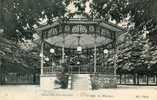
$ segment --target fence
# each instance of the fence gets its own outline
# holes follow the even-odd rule
[[[14,85],[19,84],[39,84],[39,80],[40,80],[39,74],[35,74],[25,73],[8,73],[4,75],[3,76],[3,81],[2,79],[0,83],[4,85],[9,84],[7,85],[12,84],[10,85],[16,84]]]
[[[153,85],[157,85],[157,76],[155,75],[147,76],[149,75],[140,75],[135,77],[134,75],[130,74],[124,74],[120,76],[119,74],[117,78],[117,83],[123,85],[149,85],[149,86]]]

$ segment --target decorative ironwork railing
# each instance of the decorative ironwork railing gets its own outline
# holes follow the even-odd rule
[[[50,66],[48,67],[44,67],[43,70],[43,74],[51,74],[61,72],[64,70],[62,69],[64,68],[60,67],[55,66],[55,67]]]
[[[90,73],[94,72],[94,70],[93,65],[69,65],[68,69],[68,73]]]
[[[50,66],[48,67],[44,67],[43,69],[43,73],[46,74],[51,74],[61,72],[72,74],[73,73],[83,73],[81,74],[86,73],[88,73],[86,74],[91,73],[91,74],[94,73],[109,74],[113,74],[114,72],[114,68],[112,67],[108,67],[97,65],[96,67],[96,71],[94,71],[94,66],[89,64],[85,64],[87,65],[67,65],[63,67],[53,66],[55,67]]]
[[[98,73],[107,74],[111,75],[109,74],[114,74],[114,70],[113,66],[107,66],[109,67],[104,66],[100,66],[100,65],[96,67],[96,72]]]

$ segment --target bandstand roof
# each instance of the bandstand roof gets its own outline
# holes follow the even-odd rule
[[[98,19],[90,20],[86,18],[72,18],[68,20],[59,20],[54,22],[53,24],[40,27],[35,30],[39,33],[37,34],[44,39],[44,41],[54,46],[61,47],[64,45],[65,48],[75,48],[79,45],[83,47],[84,48],[93,48],[95,44],[98,46],[106,45],[110,43],[120,36],[122,34],[126,32],[123,28],[117,26],[111,23],[109,23],[101,19]]]

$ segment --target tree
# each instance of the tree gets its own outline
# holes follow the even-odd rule
[[[95,15],[100,18],[104,18],[107,21],[113,20],[117,23],[122,22],[127,19],[128,21],[128,25],[127,29],[128,29],[128,33],[123,37],[128,37],[128,34],[130,39],[126,41],[125,39],[123,43],[118,47],[120,48],[118,56],[118,63],[119,69],[118,67],[118,72],[124,73],[141,74],[146,74],[147,76],[147,85],[148,83],[148,77],[150,74],[150,70],[155,72],[156,68],[156,47],[152,47],[156,45],[156,36],[155,34],[157,29],[156,24],[155,11],[157,2],[154,0],[109,0],[111,1],[105,0],[101,0],[97,1],[95,0],[94,3],[93,8],[95,12]],[[136,78],[139,78],[139,76],[134,75],[134,83],[136,83]],[[133,24],[134,24],[131,30],[129,30],[129,29],[132,25]],[[155,13],[150,13],[153,12]]]
[[[100,18],[104,18],[106,21],[111,20],[116,20],[116,22],[120,22],[123,18],[127,17],[128,11],[127,6],[128,8],[128,0],[93,0],[93,3],[92,8],[95,13],[96,17]]]
[[[0,11],[2,14],[0,18],[1,18],[3,28],[5,29],[5,33],[8,33],[4,36],[9,36],[6,38],[12,38],[12,37],[17,40],[24,37],[29,39],[32,38],[32,34],[34,29],[34,25],[39,26],[40,26],[39,22],[44,19],[47,19],[48,22],[46,23],[52,23],[53,18],[58,16],[59,17],[64,15],[65,11],[64,4],[63,5],[63,0],[43,0],[45,1],[37,0],[1,0],[2,3],[1,4],[2,6],[0,7],[1,9]]]
[[[39,73],[38,71],[37,73],[37,69],[39,70],[40,63],[39,54],[40,50],[38,46],[28,47],[30,49],[24,49],[18,44],[23,44],[23,42],[17,44],[15,41],[11,40],[10,40],[6,38],[1,34],[0,35],[0,85],[1,83],[4,84],[5,82],[5,78],[7,73],[12,72],[21,73],[19,72],[23,73],[27,73],[32,74],[35,76],[36,73],[40,74]],[[35,78],[34,76],[34,83],[36,79]]]

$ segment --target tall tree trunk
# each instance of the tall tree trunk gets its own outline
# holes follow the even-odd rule
[[[126,83],[126,74],[124,74],[124,75],[125,85]]]
[[[121,83],[122,79],[121,81],[122,77],[122,74],[120,72],[120,85]]]
[[[139,85],[139,74],[137,74],[137,85]]]
[[[146,82],[148,86],[149,76],[150,75],[146,75]]]
[[[5,70],[2,64],[2,61],[0,59],[0,83],[2,86],[5,82],[5,71],[4,73]]]
[[[156,77],[156,86],[157,84],[157,74],[155,75]]]
[[[4,0],[0,0],[0,29],[4,27],[3,26],[4,22],[3,24],[4,19],[4,15],[3,11],[4,13],[3,8],[3,4]]]
[[[36,67],[34,67],[33,74],[33,84],[36,84]]]
[[[36,84],[36,73],[33,73],[33,84]]]
[[[2,84],[2,65],[1,67],[2,63],[0,59],[0,84]]]
[[[136,74],[134,72],[133,77],[133,84],[136,85]]]

